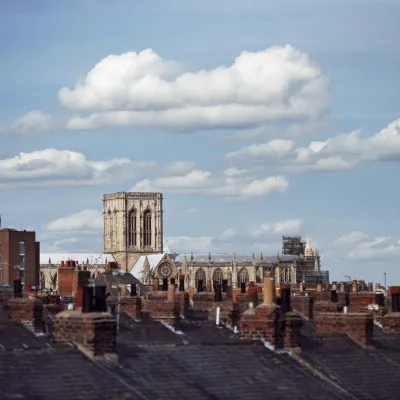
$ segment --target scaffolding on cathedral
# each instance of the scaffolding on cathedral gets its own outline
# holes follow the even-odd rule
[[[288,255],[297,256],[304,255],[306,242],[303,240],[301,236],[283,236],[282,239],[282,255]]]

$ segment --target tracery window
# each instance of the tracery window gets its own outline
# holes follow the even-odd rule
[[[136,246],[136,229],[137,217],[136,210],[131,210],[128,217],[128,245],[131,246]]]
[[[196,271],[195,275],[195,279],[196,287],[197,289],[199,286],[199,281],[201,281],[204,289],[206,282],[206,274],[204,270],[205,269],[200,268]]]
[[[239,272],[238,276],[238,280],[239,284],[244,282],[245,283],[247,284],[249,281],[249,276],[248,271],[244,268],[242,268]]]
[[[152,234],[151,223],[152,218],[152,214],[150,210],[146,210],[144,213],[144,225],[143,223],[144,229],[144,239],[143,237],[144,242],[144,246],[151,246],[152,244],[151,238]]]
[[[217,283],[222,284],[223,277],[223,273],[221,269],[219,268],[215,269],[215,270],[213,274],[213,282]]]

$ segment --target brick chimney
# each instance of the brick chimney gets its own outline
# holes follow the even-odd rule
[[[392,299],[392,307],[391,312],[383,316],[382,320],[382,324],[384,332],[389,333],[393,333],[400,334],[400,293],[394,293],[391,295]]]
[[[318,334],[333,334],[342,333],[347,335],[358,343],[364,346],[369,346],[373,345],[373,330],[374,326],[372,314],[366,313],[325,313],[321,312],[316,314],[314,319],[315,329]]]
[[[42,332],[42,322],[43,304],[40,300],[33,297],[27,298],[19,297],[15,297],[8,299],[7,304],[7,309],[10,315],[11,321],[18,323],[28,326],[36,332]]]
[[[265,340],[274,348],[283,347],[281,331],[282,329],[281,308],[274,303],[275,285],[274,275],[272,273],[268,273],[264,280],[263,303],[255,308],[247,310],[243,313],[239,322],[239,337],[242,339],[261,339]]]
[[[83,287],[87,285],[89,283],[90,275],[90,271],[87,271],[79,269],[74,269],[72,272],[72,295],[75,295],[76,303],[76,308],[81,308],[83,303]]]
[[[58,289],[60,296],[64,297],[68,296],[72,296],[73,292],[73,277],[74,269],[72,266],[72,262],[68,260],[66,263],[62,262],[61,263],[58,269]]]

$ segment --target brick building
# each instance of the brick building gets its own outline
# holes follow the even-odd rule
[[[20,231],[9,228],[4,228],[0,230],[0,282],[5,283],[12,284],[14,279],[21,278],[23,284],[34,286],[38,285],[39,279],[39,269],[40,243],[36,241],[36,233],[33,231]]]

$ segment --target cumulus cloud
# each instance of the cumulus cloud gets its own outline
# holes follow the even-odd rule
[[[28,135],[39,133],[44,133],[50,131],[55,128],[57,124],[54,118],[50,115],[43,112],[39,110],[32,110],[23,115],[13,122],[9,129],[10,133],[17,133],[21,134]]]
[[[145,179],[135,184],[131,191],[154,191],[173,192],[185,194],[199,194],[216,196],[220,196],[226,198],[251,198],[269,195],[274,192],[285,192],[290,185],[284,176],[273,176],[265,178],[257,178],[251,175],[245,170],[239,170],[235,168],[230,168],[220,173],[213,173],[197,169],[185,174],[160,177],[152,180]]]
[[[278,233],[284,235],[299,234],[303,224],[303,221],[300,219],[289,219],[285,220],[282,220],[270,223],[260,225],[259,227],[254,228],[253,233],[252,231],[252,236],[261,236],[267,234],[274,233]]]
[[[73,88],[64,87],[60,89],[58,96],[60,103],[67,108],[80,111],[92,111],[88,116],[75,116],[67,122],[67,129],[94,129],[109,126],[157,126],[176,129],[218,128],[256,126],[280,119],[291,120],[302,120],[317,119],[326,112],[330,97],[329,83],[318,66],[305,53],[287,45],[273,47],[257,52],[244,51],[228,66],[220,66],[213,69],[193,72],[181,72],[176,63],[163,59],[151,49],[108,56],[95,65],[85,78]]]
[[[295,172],[314,171],[337,171],[349,169],[362,162],[383,161],[400,161],[400,119],[398,119],[376,134],[369,137],[362,137],[360,131],[356,131],[346,134],[339,135],[324,141],[313,141],[306,147],[295,147],[294,141],[287,139],[277,139],[261,144],[252,145],[227,154],[226,158],[232,160],[257,160],[263,163],[271,163],[283,165],[289,171]]]
[[[143,168],[152,163],[135,163],[128,159],[122,158],[118,158],[102,161],[90,161],[81,153],[65,150],[59,150],[51,148],[28,153],[20,153],[14,157],[0,160],[0,188],[27,186],[25,187],[43,187],[96,185],[103,184],[116,179],[122,180],[127,178],[131,178],[136,170]]]
[[[44,225],[44,230],[52,232],[76,232],[99,231],[103,229],[103,221],[102,214],[99,210],[91,209],[86,209],[79,212],[72,214],[50,221]]]
[[[334,247],[337,251],[341,251],[345,258],[355,260],[378,259],[382,259],[387,257],[400,256],[400,243],[398,239],[396,239],[389,235],[385,236],[371,236],[361,231],[353,231],[336,239],[334,242]]]

